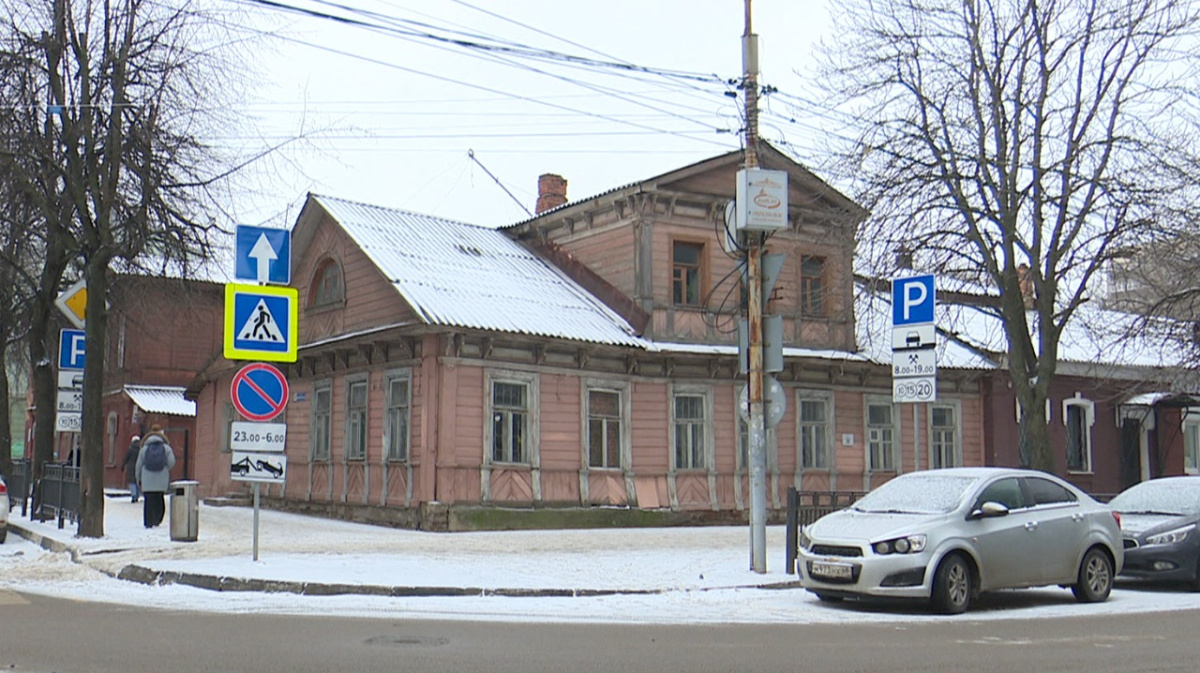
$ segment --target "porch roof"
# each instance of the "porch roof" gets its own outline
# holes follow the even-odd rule
[[[196,406],[194,401],[184,399],[185,388],[181,386],[161,386],[125,385],[122,390],[137,406],[145,412],[179,416],[196,417]]]

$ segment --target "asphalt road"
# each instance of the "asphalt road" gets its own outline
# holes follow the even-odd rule
[[[926,623],[769,626],[688,626],[491,623],[174,612],[141,610],[131,606],[72,601],[0,590],[0,669],[26,673],[134,673],[246,671],[304,673],[395,671],[449,672],[478,671],[537,673],[632,671],[721,671],[956,672],[1039,673],[1057,671],[1118,672],[1197,671],[1200,649],[1196,636],[1197,612],[1169,612],[1107,617],[976,621],[965,615]]]

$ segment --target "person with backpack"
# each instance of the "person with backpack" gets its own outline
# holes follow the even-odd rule
[[[137,480],[144,498],[143,519],[144,526],[148,529],[160,525],[165,515],[165,494],[170,484],[170,471],[177,461],[172,448],[166,440],[158,424],[151,426],[151,432],[143,438],[136,466]]]

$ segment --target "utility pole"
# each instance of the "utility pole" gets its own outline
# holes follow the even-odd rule
[[[749,418],[748,423],[748,455],[750,471],[750,527],[751,569],[757,573],[766,573],[766,449],[765,444],[763,358],[763,303],[761,279],[762,233],[748,228],[743,230],[747,261],[748,381]],[[758,168],[757,144],[758,140],[757,88],[758,68],[758,48],[757,37],[752,30],[751,0],[744,0],[745,14],[745,29],[742,37],[743,85],[746,118],[744,167],[749,170]]]

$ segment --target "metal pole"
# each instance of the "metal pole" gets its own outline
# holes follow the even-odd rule
[[[260,502],[260,484],[254,481],[253,486],[253,560],[257,561],[259,557],[259,524]]]
[[[749,372],[748,390],[749,408],[749,426],[748,431],[751,493],[750,518],[751,568],[756,573],[766,573],[766,470],[765,427],[763,397],[764,390],[763,367],[761,260],[761,236],[756,232],[747,232],[747,309]],[[746,116],[746,135],[745,168],[758,168],[757,145],[757,36],[752,32],[751,0],[745,0],[745,31],[743,37],[743,61]]]

